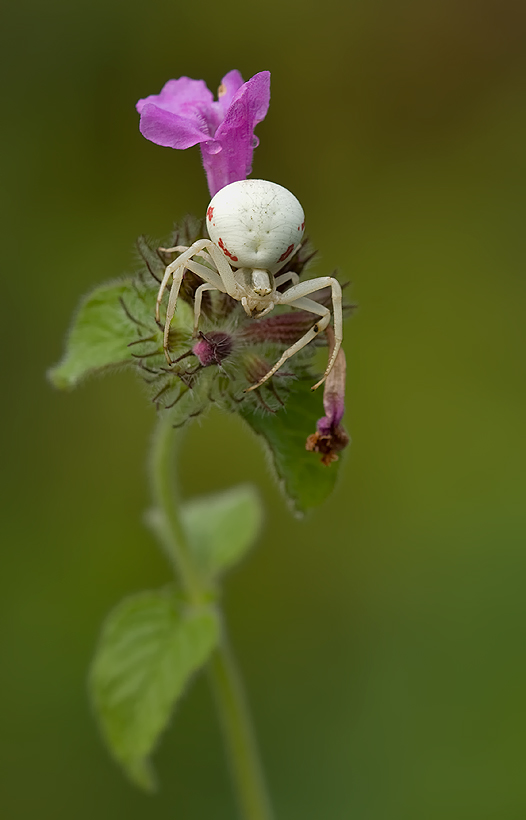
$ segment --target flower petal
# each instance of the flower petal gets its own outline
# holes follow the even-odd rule
[[[136,108],[141,115],[140,130],[144,137],[160,145],[180,149],[185,149],[213,136],[216,127],[213,121],[213,96],[203,80],[196,80],[186,77],[182,77],[176,80],[169,80],[158,95],[152,95],[138,101]]]
[[[213,104],[220,110],[220,116],[218,124],[224,119],[233,100],[236,93],[244,84],[243,78],[241,74],[238,70],[232,70],[223,77],[218,90],[218,102]]]
[[[177,149],[185,149],[198,143],[210,140],[206,121],[199,123],[193,120],[168,111],[148,102],[142,109],[139,128],[142,135],[156,144]]]
[[[209,108],[213,101],[213,95],[203,80],[195,80],[185,76],[175,80],[169,80],[158,95],[151,95],[146,98],[139,100],[136,106],[138,112],[141,113],[145,105],[151,103],[162,109],[184,116],[192,117],[194,110],[205,111]]]
[[[235,94],[229,107],[225,118],[215,133],[215,140],[221,144],[223,150],[220,155],[212,159],[203,145],[203,161],[207,175],[211,196],[224,186],[238,180],[244,180],[251,171],[253,152],[255,146],[254,127],[264,119],[268,109],[270,98],[270,72],[266,71],[257,74],[239,88]]]
[[[244,167],[250,167],[254,145],[254,137],[253,132],[256,125],[264,119],[268,110],[270,98],[270,72],[266,71],[255,75],[236,92],[223,121],[217,130],[215,137],[227,147],[229,153],[233,153],[238,149],[251,157]]]

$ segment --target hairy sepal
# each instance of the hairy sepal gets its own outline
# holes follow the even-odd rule
[[[60,389],[72,389],[87,377],[113,368],[136,365],[154,354],[162,355],[162,332],[154,321],[152,291],[131,278],[107,283],[95,289],[82,300],[67,339],[65,352],[61,361],[49,371],[50,381]],[[181,343],[191,337],[192,327],[191,309],[183,302],[174,319],[172,330],[172,339],[178,338]]]

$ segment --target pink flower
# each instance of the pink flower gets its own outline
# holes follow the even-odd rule
[[[255,126],[265,118],[268,109],[270,97],[270,71],[258,72],[246,84],[238,70],[232,70],[224,77],[218,90],[218,100],[214,101],[213,95],[203,80],[196,80],[186,77],[168,81],[159,94],[139,100],[136,107],[141,116],[140,131],[146,138],[159,145],[182,149],[200,144],[202,157],[211,196],[227,184],[244,179],[251,173],[253,151],[258,142],[254,134]]]

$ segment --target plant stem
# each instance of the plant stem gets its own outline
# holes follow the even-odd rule
[[[167,548],[182,585],[191,602],[198,606],[206,602],[208,597],[195,564],[179,514],[179,502],[175,468],[178,442],[178,438],[170,422],[169,414],[165,413],[159,419],[153,442],[150,463],[150,470],[153,494],[155,502],[162,514],[167,530]]]
[[[236,784],[239,804],[244,818],[248,820],[272,820],[273,816],[256,745],[244,692],[236,663],[229,646],[226,634],[223,632],[221,643],[213,655],[208,666],[209,677],[214,693],[229,759],[232,777]]]
[[[220,641],[209,662],[208,670],[230,763],[230,768],[243,820],[272,820],[272,814],[241,680],[228,641],[223,621]],[[164,413],[160,418],[153,443],[150,464],[150,469],[154,499],[166,522],[170,555],[180,577],[181,582],[191,602],[198,607],[210,601],[210,590],[201,577],[193,559],[192,553],[180,518],[175,466],[178,438],[170,422],[169,414]]]

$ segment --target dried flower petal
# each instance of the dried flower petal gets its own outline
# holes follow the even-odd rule
[[[337,453],[344,449],[350,442],[350,438],[341,423],[344,413],[345,407],[344,403],[345,391],[346,363],[344,351],[341,347],[334,365],[324,384],[323,402],[326,415],[317,421],[317,431],[308,437],[305,445],[307,450],[322,454],[321,462],[327,466],[338,459]],[[334,345],[334,330],[329,326],[326,331],[331,351]]]

